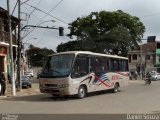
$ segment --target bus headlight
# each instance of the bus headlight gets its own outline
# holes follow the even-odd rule
[[[59,88],[64,88],[69,86],[69,84],[63,84],[59,85]]]

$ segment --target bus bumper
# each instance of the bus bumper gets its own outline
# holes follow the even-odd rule
[[[62,96],[69,95],[69,93],[68,88],[64,88],[54,89],[41,87],[40,90],[41,93],[49,93],[49,94]]]

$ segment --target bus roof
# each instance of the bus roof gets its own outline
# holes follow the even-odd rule
[[[63,52],[52,54],[54,55],[67,54],[76,54],[74,55],[81,54],[85,54],[92,55],[101,56],[113,58],[117,58],[129,60],[128,59],[127,57],[124,57],[116,55],[112,55],[99,53],[96,53],[88,51],[65,51],[67,52]],[[51,56],[52,56],[52,55],[51,54]]]

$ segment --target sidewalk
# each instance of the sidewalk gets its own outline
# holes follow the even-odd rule
[[[20,91],[16,91],[16,95],[14,96],[26,96],[31,95],[40,94],[40,92],[38,88],[31,87],[33,88],[30,88],[26,89],[28,88],[23,89]],[[6,91],[6,95],[4,96],[0,96],[0,100],[2,97],[2,99],[8,97],[13,97],[12,92],[12,88],[11,84],[8,84],[7,87]]]

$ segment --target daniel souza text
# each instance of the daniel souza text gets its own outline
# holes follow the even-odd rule
[[[160,120],[160,115],[158,114],[127,114],[127,120]]]

